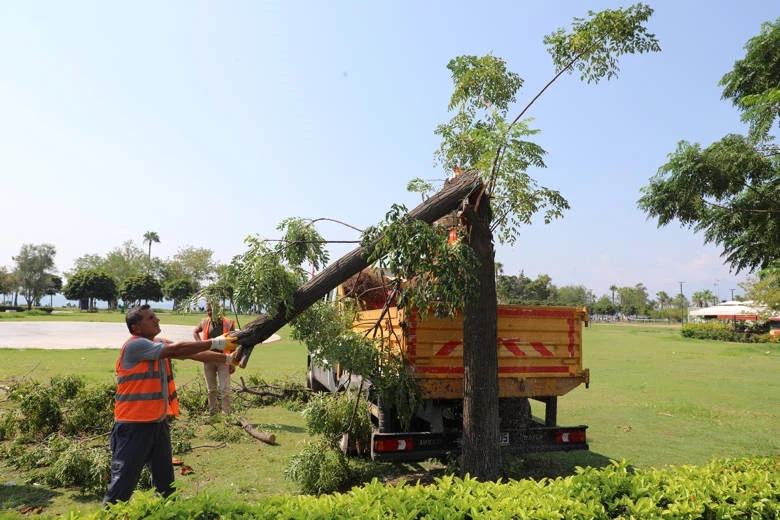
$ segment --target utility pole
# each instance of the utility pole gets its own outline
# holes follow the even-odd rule
[[[716,305],[720,303],[719,294],[719,279],[715,279],[715,284],[717,301],[716,300]]]
[[[734,290],[735,290],[734,288],[730,288],[731,294],[731,299],[733,302],[734,298]]]
[[[683,284],[688,282],[682,281],[680,281],[680,303],[681,321],[681,325],[684,324],[684,312],[683,308],[684,298],[685,298],[683,292]]]

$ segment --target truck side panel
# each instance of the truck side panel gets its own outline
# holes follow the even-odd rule
[[[499,397],[561,396],[581,384],[589,382],[589,371],[582,368],[582,324],[587,322],[587,312],[584,308],[510,305],[499,305],[497,346],[499,359]],[[463,399],[463,351],[461,319],[443,319],[432,317],[420,321],[415,311],[407,315],[393,306],[383,319],[381,333],[386,346],[401,349],[420,388],[424,399]],[[364,311],[355,326],[355,330],[364,330],[373,326],[382,311]]]

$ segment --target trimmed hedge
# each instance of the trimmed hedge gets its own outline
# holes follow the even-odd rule
[[[27,306],[0,305],[0,312],[28,312]],[[35,306],[30,309],[30,313],[31,312],[39,311],[47,314],[51,314],[54,308],[50,307],[45,307],[43,306],[39,307]]]
[[[550,479],[482,483],[470,478],[441,477],[432,485],[384,485],[377,480],[349,492],[318,496],[275,495],[253,504],[244,503],[237,497],[200,495],[192,499],[160,498],[149,492],[137,492],[132,502],[118,504],[89,516],[71,513],[68,518],[129,519],[205,519],[228,518],[277,519],[465,519],[613,519],[617,518],[700,519],[732,518],[775,519],[780,513],[780,458],[717,459],[705,466],[684,466],[647,470],[633,469],[623,460],[601,469],[579,468],[577,475]]]
[[[761,328],[747,329],[743,331],[735,330],[733,325],[716,321],[701,323],[691,323],[683,325],[681,332],[683,337],[699,339],[747,343],[765,343],[773,341],[765,327]],[[779,336],[776,340],[780,340]]]

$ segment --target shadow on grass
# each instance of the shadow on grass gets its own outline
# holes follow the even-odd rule
[[[290,433],[294,433],[301,434],[306,432],[306,429],[302,427],[289,425],[285,424],[279,424],[275,425],[276,430]]]
[[[13,510],[19,511],[27,507],[38,508],[45,508],[51,505],[54,499],[62,494],[61,493],[37,486],[29,485],[13,485],[7,484],[0,487],[0,510],[8,511]]]
[[[507,452],[502,455],[503,461],[502,479],[535,479],[564,477],[576,474],[576,467],[587,467],[602,468],[610,465],[612,459],[603,455],[590,451],[571,451],[569,452],[525,453],[515,454]],[[424,462],[388,463],[382,463],[376,467],[372,477],[376,477],[388,484],[396,484],[402,481],[409,483],[433,484],[436,479],[454,471],[458,472],[454,459],[449,467],[442,461],[429,460]]]
[[[612,459],[596,452],[584,450],[579,451],[536,453],[508,454],[504,456],[504,478],[523,479],[529,478],[534,479],[564,477],[576,474],[576,467],[587,467],[602,468],[610,465]]]

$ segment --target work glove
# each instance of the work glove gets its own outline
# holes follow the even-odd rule
[[[239,344],[235,351],[230,353],[226,354],[226,364],[233,368],[236,366],[239,366],[243,351],[243,346]]]
[[[231,336],[224,334],[215,338],[211,339],[211,345],[210,350],[220,352],[229,353],[235,351],[238,346],[239,346],[237,337]]]

